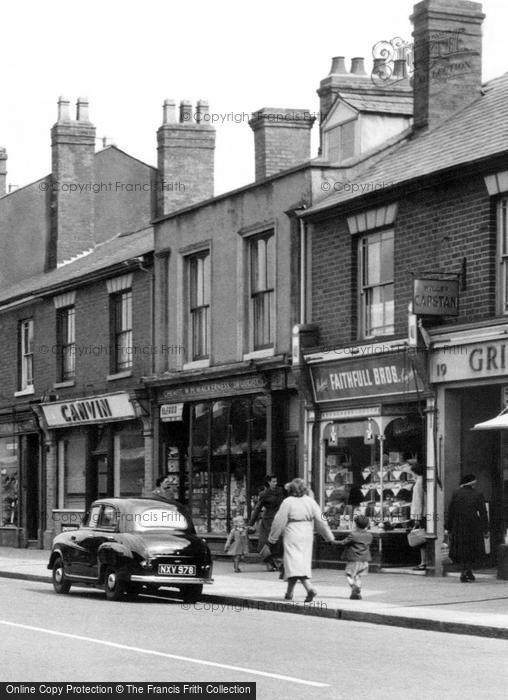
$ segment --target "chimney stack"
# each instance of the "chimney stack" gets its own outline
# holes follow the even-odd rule
[[[310,159],[310,133],[315,119],[308,110],[264,108],[254,113],[249,123],[254,133],[255,145],[255,180],[260,180],[282,171],[306,162]]]
[[[0,197],[6,194],[6,183],[7,171],[6,167],[7,163],[7,153],[5,148],[0,147]]]
[[[172,100],[166,99],[163,106],[163,122],[157,131],[159,184],[158,191],[158,211],[161,216],[212,197],[214,193],[214,178],[215,128],[210,125],[208,103],[200,99],[194,111],[191,102],[185,100],[180,102],[178,122],[176,116],[176,103]]]
[[[468,105],[480,95],[481,83],[482,23],[484,16],[481,4],[464,0],[424,0],[415,6],[411,17],[414,27],[414,73],[413,77],[414,97],[414,129],[432,127]]]
[[[71,120],[68,100],[60,96],[58,103],[58,118],[51,130],[52,163],[51,210],[51,246],[48,251],[47,266],[50,269],[62,262],[94,246],[94,195],[90,188],[94,180],[95,128],[90,122],[88,115],[88,100],[82,97],[78,99],[76,107],[76,120]],[[70,185],[78,185],[77,191],[73,191]],[[89,183],[88,191],[84,186]]]

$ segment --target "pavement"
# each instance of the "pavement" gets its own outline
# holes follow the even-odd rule
[[[293,601],[284,601],[285,583],[279,580],[277,573],[267,572],[261,563],[242,563],[242,573],[234,573],[231,560],[215,559],[214,564],[214,584],[205,587],[200,601],[193,605],[198,609],[233,609],[250,608],[395,626],[503,639],[508,639],[508,581],[495,579],[495,573],[478,573],[475,583],[461,584],[458,575],[434,577],[421,572],[382,570],[378,573],[370,573],[363,578],[362,600],[349,600],[350,591],[343,571],[332,569],[314,569],[312,581],[318,594],[311,604],[304,604],[305,592],[301,584],[297,584]],[[43,550],[0,547],[0,577],[47,582],[51,583],[51,573],[46,567],[50,552]]]

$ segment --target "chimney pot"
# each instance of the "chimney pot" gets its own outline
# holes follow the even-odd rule
[[[87,97],[78,97],[76,105],[76,115],[77,121],[85,122],[89,122],[89,102]]]
[[[364,67],[364,57],[356,57],[351,59],[351,74],[358,75],[367,75]]]
[[[399,59],[395,59],[394,64],[393,77],[399,79],[403,79],[407,77],[407,71],[406,69],[407,65],[405,59],[397,58]]]
[[[7,171],[6,167],[7,155],[6,149],[0,146],[0,197],[6,194],[6,183]]]
[[[192,108],[192,103],[187,100],[182,100],[180,104],[180,123],[190,123],[193,121]]]
[[[332,62],[330,71],[329,75],[338,74],[348,74],[346,67],[345,62],[345,57],[343,56],[332,57]]]
[[[209,103],[205,100],[199,100],[197,104],[196,111],[196,121],[199,123],[205,121],[205,116],[209,115]]]
[[[174,99],[165,99],[163,106],[163,124],[173,123],[177,123],[176,112],[176,103]]]
[[[70,102],[68,99],[61,96],[58,101],[58,115],[57,122],[66,122],[70,121]]]

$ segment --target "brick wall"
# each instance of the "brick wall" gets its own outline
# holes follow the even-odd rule
[[[399,199],[399,208],[395,226],[395,335],[406,336],[408,305],[412,297],[413,275],[437,272],[458,273],[462,272],[462,260],[466,259],[466,289],[460,292],[460,315],[455,319],[447,317],[443,320],[448,324],[480,321],[495,315],[496,289],[496,235],[494,210],[482,178],[478,176],[449,184],[441,184]],[[312,248],[312,267],[313,283],[312,296],[313,322],[319,325],[320,343],[324,345],[345,344],[357,338],[356,272],[357,268],[356,247],[357,237],[349,234],[344,215],[314,224]],[[443,323],[438,319],[425,325]]]

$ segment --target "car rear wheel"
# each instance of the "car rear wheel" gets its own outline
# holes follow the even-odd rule
[[[114,568],[108,568],[105,573],[104,585],[106,597],[107,600],[112,601],[118,601],[125,597],[127,587],[124,581],[119,578],[118,573]]]
[[[185,603],[194,603],[198,601],[202,593],[203,585],[189,585],[181,588],[182,597]]]
[[[71,584],[65,576],[63,564],[61,557],[57,557],[54,562],[52,572],[52,580],[54,589],[56,593],[61,594],[67,594],[71,588]]]

